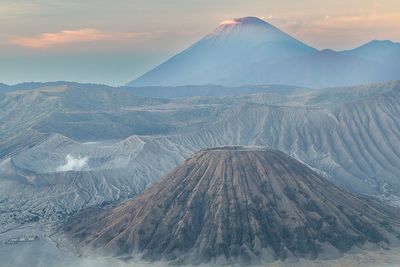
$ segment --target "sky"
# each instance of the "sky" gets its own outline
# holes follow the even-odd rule
[[[319,49],[329,48],[336,50],[350,49],[374,39],[400,41],[400,0],[337,0],[333,1],[309,0],[179,0],[4,0],[0,0],[0,83],[11,84],[34,81],[55,81],[60,80],[107,84],[116,86],[125,84],[161,63],[176,53],[188,47],[218,26],[220,22],[227,19],[248,16],[256,16],[264,19],[284,31],[310,45]]]

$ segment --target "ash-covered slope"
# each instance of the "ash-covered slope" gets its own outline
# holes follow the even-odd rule
[[[99,90],[94,88],[58,90],[54,88],[40,89],[8,96],[0,101],[0,122],[0,192],[0,224],[6,227],[14,222],[30,221],[38,212],[43,219],[52,218],[60,212],[61,217],[92,206],[121,201],[140,193],[150,184],[170,171],[194,152],[205,148],[232,145],[253,145],[279,149],[323,173],[329,180],[354,192],[395,197],[400,195],[400,155],[397,149],[400,145],[400,83],[395,82],[351,88],[332,88],[309,93],[284,96],[266,94],[217,98],[190,98],[157,103],[155,99],[138,98],[116,89]],[[121,113],[136,114],[138,109],[141,114],[150,113],[154,118],[162,115],[162,119],[147,122],[157,128],[159,120],[175,127],[181,133],[170,135],[132,136],[122,140],[113,140],[121,136],[126,123],[122,121],[111,127],[107,120],[98,120],[99,113],[112,118],[119,117]],[[85,142],[91,136],[95,138],[111,136],[112,140],[89,140],[94,142]],[[133,130],[142,128],[141,119],[130,125]],[[83,119],[74,121],[62,119],[73,115]],[[70,128],[75,129],[72,136],[84,139],[72,138],[68,133]],[[40,125],[52,130],[45,133]],[[66,98],[74,100],[72,106]]]
[[[205,262],[250,264],[292,257],[302,257],[315,258],[322,255],[327,256],[347,251],[353,247],[368,244],[386,245],[398,242],[400,230],[400,218],[399,211],[384,205],[377,201],[352,194],[333,185],[305,165],[279,151],[260,148],[225,147],[200,151],[185,161],[142,195],[115,208],[86,212],[74,218],[64,226],[64,230],[80,243],[113,255],[136,256],[140,255],[150,261],[165,260],[180,263],[201,263]]]
[[[400,145],[399,133],[400,125],[400,86],[398,82],[362,87],[328,89],[301,96],[295,96],[287,102],[270,105],[263,104],[263,100],[259,97],[255,97],[256,104],[249,99],[250,103],[241,102],[229,111],[225,117],[218,118],[215,123],[207,128],[188,135],[167,137],[172,141],[189,146],[196,144],[197,149],[211,147],[230,145],[255,145],[278,149],[301,160],[314,168],[320,170],[334,182],[343,186],[352,191],[368,194],[388,195],[393,194],[398,195],[400,191],[400,155],[397,150]]]

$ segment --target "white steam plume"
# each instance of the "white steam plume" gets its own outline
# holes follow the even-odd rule
[[[56,171],[62,172],[69,171],[79,171],[86,167],[88,162],[88,157],[83,157],[77,156],[79,157],[75,158],[70,154],[69,153],[66,157],[66,164],[60,166],[56,168]]]

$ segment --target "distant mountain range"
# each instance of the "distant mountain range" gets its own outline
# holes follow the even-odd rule
[[[128,86],[168,86],[191,85],[222,85],[237,86],[244,85],[281,84],[315,88],[337,86],[344,86],[400,79],[400,44],[389,41],[373,41],[352,50],[338,52],[331,50],[318,50],[294,38],[261,19],[253,17],[244,17],[223,22],[218,28],[193,45],[132,82],[128,83]]]

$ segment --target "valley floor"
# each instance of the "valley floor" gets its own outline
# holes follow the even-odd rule
[[[49,237],[49,230],[37,223],[16,228],[0,234],[0,262],[2,267],[24,267],[28,266],[47,267],[51,266],[68,267],[105,267],[109,266],[118,267],[163,267],[169,265],[164,263],[126,262],[114,258],[98,257],[79,257],[75,254],[71,253],[69,249],[65,249],[64,244],[57,244],[53,239]],[[351,254],[347,254],[337,259],[331,260],[317,260],[315,261],[303,260],[291,262],[276,262],[259,266],[278,267],[393,267],[400,266],[400,247],[387,250],[365,250]],[[40,238],[36,241],[9,245],[4,242],[10,239],[25,235],[36,235]],[[205,265],[199,267],[206,267],[214,265]]]

